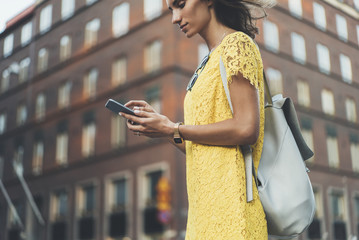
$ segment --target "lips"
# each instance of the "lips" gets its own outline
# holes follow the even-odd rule
[[[184,32],[186,27],[188,24],[187,22],[186,24],[180,25],[181,32],[182,30]]]

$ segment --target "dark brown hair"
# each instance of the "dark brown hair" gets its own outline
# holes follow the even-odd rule
[[[255,1],[252,2],[239,0],[212,0],[215,13],[218,21],[228,27],[245,33],[254,39],[256,34],[258,34],[258,29],[255,24],[254,20],[265,17],[266,15],[264,9],[260,4],[255,3]],[[261,9],[264,14],[260,17],[255,17],[251,15],[250,7],[257,8]]]

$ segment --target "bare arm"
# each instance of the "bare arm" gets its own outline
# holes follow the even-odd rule
[[[168,141],[176,147],[182,152],[185,154],[186,154],[185,142],[184,140],[182,144],[178,144],[174,142],[172,137],[167,139],[169,140]]]
[[[229,87],[234,113],[233,118],[224,121],[206,125],[180,125],[179,130],[181,135],[185,140],[189,140],[197,143],[213,145],[250,145],[255,143],[259,134],[259,106],[257,89],[252,84],[240,74],[232,78],[233,80]],[[170,121],[167,117],[154,112],[146,104],[139,104],[139,101],[131,101],[125,106],[138,106],[134,108],[135,112],[138,117],[125,114],[122,115],[132,121],[139,123],[139,125],[129,125],[130,131],[138,132],[149,137],[163,137],[172,138],[174,131],[174,122]]]

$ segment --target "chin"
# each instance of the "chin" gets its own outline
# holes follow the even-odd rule
[[[187,36],[185,37],[190,38],[192,37],[196,34],[189,32],[188,32],[184,34]]]

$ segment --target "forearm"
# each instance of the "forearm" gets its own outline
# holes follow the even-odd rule
[[[227,120],[211,124],[203,125],[181,125],[179,129],[181,136],[186,140],[187,140],[202,144],[215,145],[250,145],[254,144],[257,140],[259,132],[258,125],[249,122],[245,123],[238,122],[238,120],[232,119]]]
[[[167,139],[170,143],[176,147],[182,152],[185,154],[186,154],[185,141],[184,141],[180,144],[178,144],[173,141],[173,137],[171,138],[167,138]]]

